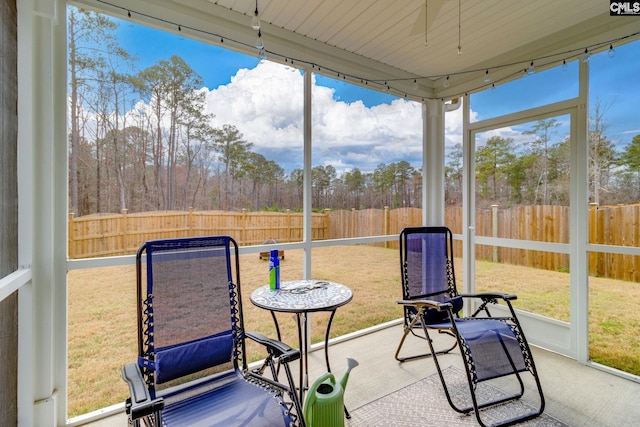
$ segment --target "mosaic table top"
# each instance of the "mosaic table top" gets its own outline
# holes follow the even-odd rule
[[[353,295],[351,289],[344,285],[334,282],[319,280],[296,280],[281,282],[280,289],[271,290],[268,284],[260,287],[253,291],[250,297],[252,303],[261,308],[273,311],[284,312],[297,312],[330,311],[347,303],[351,300]]]

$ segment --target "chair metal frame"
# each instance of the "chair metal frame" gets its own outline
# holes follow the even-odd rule
[[[206,394],[217,387],[221,390],[233,382],[241,382],[239,389],[261,394],[253,387],[246,388],[246,383],[250,383],[263,390],[268,399],[275,399],[280,406],[283,416],[283,425],[291,427],[305,427],[301,404],[290,368],[288,363],[300,359],[300,352],[279,341],[268,338],[258,333],[245,331],[241,302],[240,271],[237,242],[229,236],[209,236],[203,237],[157,240],[144,243],[139,249],[136,256],[138,361],[122,367],[122,377],[128,383],[130,396],[125,402],[130,425],[138,426],[142,424],[156,426],[166,425],[167,419],[163,414],[169,406],[177,404],[187,406],[196,400],[193,396],[210,396]],[[154,300],[155,296],[148,283],[152,281],[153,267],[150,254],[182,250],[206,251],[211,250],[224,251],[226,258],[228,287],[229,314],[231,329],[223,333],[225,342],[231,341],[229,355],[204,368],[214,368],[221,363],[232,363],[232,368],[194,380],[187,378],[184,383],[161,390],[157,389],[160,362],[155,363],[157,354],[154,344]],[[249,369],[246,357],[246,338],[264,346],[268,355],[258,369]],[[277,376],[283,367],[287,378],[287,384],[280,383]],[[175,374],[168,380],[181,379],[196,371]],[[272,378],[262,375],[268,366]],[[217,343],[208,350],[221,347]],[[193,357],[185,357],[185,361],[191,361]],[[197,353],[203,354],[203,350],[198,349]],[[234,398],[242,400],[241,396]]]
[[[534,379],[539,399],[538,407],[529,412],[512,417],[490,425],[495,426],[507,426],[538,417],[543,413],[545,405],[543,392],[532,354],[511,302],[517,299],[516,295],[500,293],[459,294],[456,288],[453,260],[453,241],[451,231],[446,227],[407,227],[400,234],[400,259],[402,275],[403,299],[397,302],[404,307],[404,333],[396,352],[396,359],[402,362],[424,357],[432,357],[438,372],[449,405],[457,412],[467,414],[474,412],[481,427],[486,425],[482,417],[482,410],[520,399],[525,394],[525,384],[521,376],[522,372],[529,372]],[[411,295],[408,275],[408,241],[410,235],[424,235],[430,233],[442,234],[445,246],[446,260],[446,284],[442,285],[441,290],[419,295]],[[457,347],[461,354],[471,397],[471,405],[455,405],[437,356],[449,352]],[[512,376],[517,380],[518,391],[490,401],[479,402],[475,392],[479,383],[493,379]],[[501,345],[506,363],[494,371],[484,370],[477,362],[482,360],[479,350],[471,342],[478,337],[488,337],[492,345]],[[402,358],[398,355],[409,333],[426,340],[430,352]],[[455,343],[450,347],[443,350],[437,350],[430,335],[430,330],[455,336]],[[462,300],[475,300],[479,305],[470,317],[460,317],[463,306]],[[508,308],[508,316],[492,316],[490,308],[501,302]],[[419,328],[425,336],[414,333],[414,328]]]

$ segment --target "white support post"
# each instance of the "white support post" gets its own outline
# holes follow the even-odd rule
[[[304,251],[303,266],[303,279],[311,279],[311,243],[313,238],[312,229],[312,74],[311,69],[308,67],[304,69],[304,148],[303,161],[304,165],[303,170],[303,213],[304,217],[303,224],[303,242],[305,247]]]
[[[67,364],[66,306],[66,245],[59,242],[66,242],[67,181],[66,94],[66,2],[62,0],[22,0],[18,2],[18,52],[20,74],[18,78],[19,103],[18,107],[19,133],[18,140],[19,160],[19,207],[20,263],[23,268],[31,268],[32,281],[20,290],[19,301],[20,307],[18,385],[18,413],[20,426],[54,426],[66,424]],[[34,246],[39,256],[33,258]]]
[[[587,363],[589,359],[589,297],[588,255],[587,249],[589,225],[588,208],[588,179],[589,175],[588,166],[588,119],[589,63],[580,62],[579,75],[579,103],[576,116],[572,121],[571,138],[571,163],[570,238],[571,247],[570,260],[570,334],[571,338],[570,351],[580,363]]]
[[[304,136],[303,199],[303,241],[304,247],[303,270],[303,279],[312,279],[312,242],[313,238],[312,225],[312,136],[312,89],[313,85],[311,68],[307,67],[304,70]],[[311,344],[311,313],[306,313],[307,318],[304,324],[306,328],[305,335],[307,349]]]
[[[469,129],[470,115],[469,97],[465,94],[463,105],[463,171],[463,225],[462,229],[463,241],[463,276],[464,288],[463,293],[470,293],[474,292],[475,286],[475,177],[475,158],[473,137]]]
[[[423,105],[423,192],[423,225],[444,225],[444,219],[444,137],[444,102],[438,99],[425,101]]]

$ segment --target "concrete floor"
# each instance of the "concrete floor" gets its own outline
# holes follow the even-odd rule
[[[533,347],[534,358],[541,380],[546,402],[545,413],[573,426],[606,427],[640,426],[640,383],[623,378],[592,367],[583,365],[563,356]],[[345,395],[345,405],[352,410],[436,372],[433,361],[429,358],[399,363],[394,359],[396,347],[402,334],[402,325],[396,325],[350,339],[341,338],[331,345],[329,351],[332,370],[339,379],[346,368],[346,357],[357,359],[360,365],[351,372]],[[326,371],[323,351],[312,351],[309,355],[310,377],[314,379]],[[111,427],[127,425],[126,417],[121,413],[85,425],[92,427]],[[426,351],[426,341],[408,338],[402,351],[408,353]],[[441,358],[441,366],[461,366],[461,359],[458,351]]]

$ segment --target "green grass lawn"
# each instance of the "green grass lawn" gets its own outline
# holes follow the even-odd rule
[[[124,401],[129,391],[120,376],[121,366],[135,360],[137,351],[136,335],[135,266],[123,266],[73,271],[68,275],[68,358],[69,416],[72,417]],[[312,277],[346,284],[353,290],[354,296],[350,303],[338,309],[332,325],[331,337],[338,336],[401,317],[402,312],[396,301],[401,298],[398,249],[350,245],[313,249]],[[609,279],[590,278],[590,356],[594,361],[640,375],[640,343],[637,337],[640,326],[640,314],[634,308],[640,306],[640,284]],[[480,261],[476,263],[477,291],[498,290],[517,294],[516,307],[563,321],[569,321],[569,274]],[[241,256],[241,279],[246,329],[276,337],[271,314],[250,304],[249,295],[254,289],[268,282],[268,263],[255,254]],[[302,251],[287,251],[281,265],[281,281],[302,278]],[[284,341],[293,345],[297,343],[297,330],[292,316],[278,315]],[[315,312],[312,318],[312,342],[323,341],[328,314]],[[457,265],[458,288],[462,289],[462,270]],[[250,348],[250,358],[257,359],[264,355]],[[623,304],[630,309],[618,308]]]

